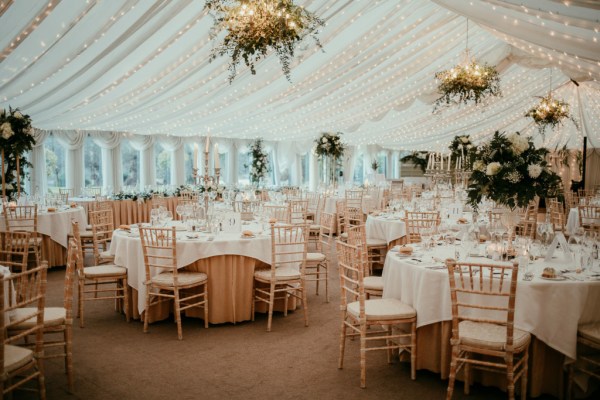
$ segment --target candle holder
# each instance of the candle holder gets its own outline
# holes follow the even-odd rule
[[[215,186],[215,187],[219,185],[220,177],[220,168],[214,167],[214,175],[209,175],[209,152],[205,150],[204,155],[204,175],[199,175],[199,169],[194,167],[192,169],[192,175],[195,185],[203,185],[206,193],[208,187]],[[209,199],[205,192],[204,199],[205,212],[208,212],[208,207]]]

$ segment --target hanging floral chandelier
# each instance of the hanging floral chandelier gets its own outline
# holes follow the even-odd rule
[[[210,59],[211,61],[219,56],[228,55],[231,59],[229,66],[230,74],[229,79],[231,84],[237,73],[236,67],[243,61],[253,75],[256,74],[256,63],[267,56],[272,51],[277,52],[285,77],[290,80],[290,65],[294,55],[295,46],[308,35],[312,36],[318,46],[322,47],[316,35],[319,27],[323,26],[324,22],[315,15],[301,7],[294,4],[293,0],[206,0],[205,6],[213,15],[215,22],[211,36],[215,38],[222,30],[227,32],[221,44],[213,48]]]
[[[465,55],[465,61],[451,69],[438,72],[434,75],[439,82],[438,91],[443,95],[435,101],[434,112],[441,106],[459,103],[467,104],[470,102],[477,104],[486,96],[501,96],[499,73],[494,66],[486,64],[481,65],[477,63],[475,59],[470,57],[468,45],[468,19],[467,21],[467,37]]]
[[[553,98],[552,93],[552,69],[550,69],[550,89],[547,96],[542,97],[539,103],[528,111],[525,115],[527,117],[531,117],[538,128],[539,132],[543,135],[547,127],[555,128],[557,126],[561,125],[565,118],[569,119],[577,126],[576,122],[570,113],[570,105],[562,100]]]

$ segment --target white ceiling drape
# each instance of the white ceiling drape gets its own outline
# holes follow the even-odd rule
[[[242,140],[262,137],[268,141],[312,142],[322,131],[344,132],[343,140],[352,145],[376,144],[393,150],[444,149],[456,134],[469,134],[478,139],[488,137],[496,130],[518,130],[535,136],[537,142],[550,146],[579,147],[585,134],[596,147],[600,141],[600,85],[600,6],[590,1],[508,0],[453,1],[449,0],[297,0],[327,22],[319,35],[323,52],[308,39],[297,48],[290,84],[282,74],[276,55],[258,63],[256,76],[243,67],[231,85],[228,80],[227,58],[208,62],[212,43],[208,34],[214,20],[203,10],[204,2],[191,0],[53,1],[31,0],[0,3],[0,107],[18,107],[31,116],[36,129],[125,132],[143,135],[202,136],[209,132],[214,137]],[[489,99],[476,106],[456,106],[432,115],[436,91],[435,72],[452,67],[462,59],[466,41],[466,16],[469,20],[469,48],[478,60],[499,66],[503,97]],[[542,137],[524,115],[550,88],[550,67],[554,94],[570,103],[579,127],[570,122]]]

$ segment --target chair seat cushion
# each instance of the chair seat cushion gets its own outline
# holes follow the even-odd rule
[[[301,274],[300,274],[299,270],[290,266],[285,266],[276,268],[275,273],[276,271],[275,277],[276,281],[282,281],[300,279]],[[257,270],[254,274],[255,278],[262,281],[271,281],[271,269],[263,269]]]
[[[320,231],[320,227],[322,227],[318,224],[311,224],[309,227],[310,231]]]
[[[396,299],[387,298],[385,299],[381,299],[365,300],[365,313],[367,320],[375,321],[379,321],[411,318],[416,316],[416,312],[414,308]],[[360,304],[358,300],[347,305],[347,312],[357,318],[360,316]]]
[[[348,237],[348,233],[346,232],[341,233],[340,236],[339,234],[340,238],[347,239]]]
[[[182,271],[178,271],[177,275],[178,281],[178,286],[189,286],[198,285],[203,283],[207,281],[207,274],[200,272]],[[151,279],[152,283],[161,286],[170,287],[174,287],[174,283],[173,274],[169,272],[159,274]]]
[[[66,320],[66,309],[61,307],[46,307],[44,310],[44,327],[58,326],[64,324]],[[35,308],[28,307],[15,309],[11,315],[11,320],[17,320],[25,317],[35,312]],[[32,328],[37,322],[35,317],[32,317],[14,326],[15,330]]]
[[[506,326],[495,324],[482,322],[468,321],[461,321],[459,324],[459,332],[460,344],[465,345],[489,349],[502,351],[506,350]],[[521,349],[528,345],[531,339],[531,335],[527,332],[514,328],[513,337],[513,345],[515,349]]]
[[[101,259],[114,259],[114,255],[111,254],[110,251],[103,251],[99,253],[100,260]]]
[[[18,369],[28,364],[33,358],[33,351],[29,349],[22,347],[11,345],[4,345],[4,372],[9,373]]]
[[[89,239],[93,238],[93,231],[89,231],[85,230],[87,231],[81,231],[80,233],[80,237],[83,239]]]
[[[381,239],[367,238],[367,247],[372,247],[370,246],[376,247],[380,247],[387,246],[387,242],[385,240]]]
[[[363,281],[364,283],[364,288],[368,290],[378,290],[383,291],[383,278],[380,276],[368,276],[370,277],[365,277]]]
[[[326,260],[326,256],[324,254],[320,253],[307,253],[307,256],[306,261],[309,262],[321,262]]]
[[[600,323],[589,323],[591,324],[586,324],[578,326],[578,333],[583,337],[589,340],[600,343]]]
[[[86,267],[83,270],[85,276],[88,277],[95,278],[115,276],[126,275],[128,270],[124,267],[119,266],[110,264],[103,265]]]

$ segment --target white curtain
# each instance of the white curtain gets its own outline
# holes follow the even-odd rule
[[[185,153],[184,148],[184,142],[181,137],[171,136],[161,136],[156,139],[162,145],[164,149],[170,152],[170,162],[171,166],[170,173],[170,181],[172,185],[181,185],[185,182],[184,169],[185,165],[184,160]]]
[[[120,191],[122,186],[122,173],[121,150],[120,146],[123,134],[118,132],[90,132],[90,136],[94,143],[101,148],[102,168],[102,175],[104,192],[108,193],[111,186],[114,190],[114,193]]]
[[[356,164],[357,154],[358,156],[358,150],[357,146],[347,146],[345,152],[343,164],[344,178],[344,182],[348,183],[352,183],[354,179],[354,172]]]
[[[86,135],[86,133],[78,130],[65,130],[61,131],[53,132],[55,138],[66,150],[65,170],[66,188],[73,188],[75,196],[79,195],[84,184],[84,178],[85,170],[83,160],[83,146]]]
[[[30,161],[32,165],[31,174],[31,187],[33,192],[39,189],[39,194],[45,194],[47,191],[47,180],[46,163],[44,142],[50,134],[49,131],[34,129],[33,136],[35,140],[35,143],[31,152],[31,159]]]
[[[154,148],[154,137],[149,135],[131,135],[129,137],[130,143],[133,149],[140,152],[140,160],[139,164],[140,172],[140,189],[143,190],[145,186],[151,185],[155,185],[155,175]]]

